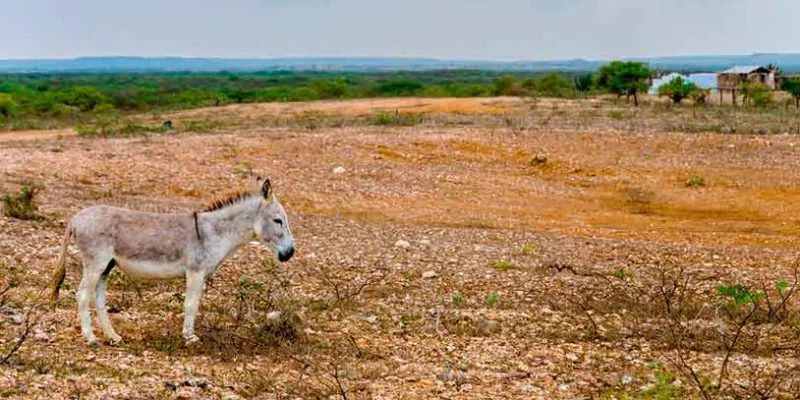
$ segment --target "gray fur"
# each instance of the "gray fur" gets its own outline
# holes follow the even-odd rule
[[[105,283],[111,266],[115,265],[134,278],[159,280],[185,277],[186,283],[185,310],[183,336],[189,342],[200,340],[194,333],[194,321],[206,278],[212,275],[227,256],[256,235],[269,246],[280,261],[287,261],[294,254],[294,243],[284,209],[272,193],[271,185],[267,179],[258,193],[239,196],[218,204],[209,211],[195,213],[175,214],[149,213],[108,206],[93,206],[78,212],[70,221],[65,238],[65,247],[70,235],[74,236],[83,265],[83,275],[77,296],[82,333],[91,346],[98,342],[92,331],[89,303],[94,302],[101,327],[106,337],[113,343],[121,342],[121,338],[112,327],[105,309]],[[56,297],[64,273],[62,261],[54,279],[53,297]]]

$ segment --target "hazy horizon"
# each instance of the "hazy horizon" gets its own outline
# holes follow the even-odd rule
[[[241,0],[228,4],[182,0],[129,2],[29,0],[0,0],[0,36],[14,38],[0,47],[0,59],[64,59],[84,57],[308,58],[324,57],[427,58],[476,61],[554,60],[743,55],[758,53],[800,53],[793,40],[800,31],[792,16],[800,10],[800,2],[773,0],[758,3],[741,0],[676,0],[671,2],[626,0],[506,0],[501,3],[472,0],[411,0],[395,3],[360,0]]]

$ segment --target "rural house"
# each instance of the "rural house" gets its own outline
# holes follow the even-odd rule
[[[735,105],[737,92],[741,89],[741,85],[745,82],[760,82],[766,85],[770,90],[776,90],[776,82],[775,71],[766,68],[761,66],[735,66],[727,70],[721,72],[717,74],[717,82],[720,95],[720,101],[722,101],[724,91],[731,91],[733,102]]]

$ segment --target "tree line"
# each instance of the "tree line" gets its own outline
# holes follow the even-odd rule
[[[638,105],[639,94],[647,89],[653,72],[645,63],[629,61],[613,61],[603,66],[595,73],[558,73],[524,72],[508,73],[474,70],[458,70],[355,73],[277,71],[238,73],[199,73],[25,74],[0,74],[0,121],[5,127],[16,120],[43,118],[56,119],[80,118],[110,111],[137,112],[183,109],[239,103],[303,101],[380,97],[407,97],[412,96],[435,97],[535,96],[546,97],[571,98],[597,93],[609,93],[630,98]],[[709,92],[677,78],[659,88],[659,94],[679,103],[686,98],[703,103]],[[770,97],[757,84],[743,88],[743,94],[755,104],[767,102]],[[787,79],[782,82],[782,88],[792,94],[800,107],[800,79]]]

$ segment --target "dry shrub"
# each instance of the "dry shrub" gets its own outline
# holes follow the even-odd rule
[[[780,398],[783,394],[798,393],[794,388],[800,387],[800,363],[796,362],[800,349],[800,303],[798,299],[798,265],[794,265],[792,277],[776,282],[758,282],[730,283],[731,279],[668,262],[658,264],[630,266],[625,274],[613,272],[606,274],[584,272],[569,266],[560,268],[571,272],[550,295],[551,307],[573,317],[580,329],[564,329],[552,334],[571,340],[598,340],[612,342],[641,339],[653,344],[675,372],[683,376],[692,384],[695,395],[705,398]],[[721,354],[722,360],[701,363],[697,361],[701,354]],[[792,361],[766,364],[758,358],[781,357]]]
[[[36,194],[43,188],[39,185],[27,182],[23,183],[19,191],[16,195],[6,195],[1,198],[4,206],[3,211],[6,216],[17,219],[26,220],[41,220],[42,218],[38,213],[38,207],[34,199]]]
[[[203,332],[202,350],[213,352],[225,359],[232,359],[238,355],[263,353],[265,351],[273,351],[278,348],[287,349],[302,343],[303,323],[296,313],[297,307],[289,289],[289,282],[283,275],[274,261],[269,260],[252,269],[257,274],[255,278],[242,277],[236,287],[231,289],[219,287],[209,283],[209,291],[218,293],[214,301],[205,302],[204,316],[197,328]]]

